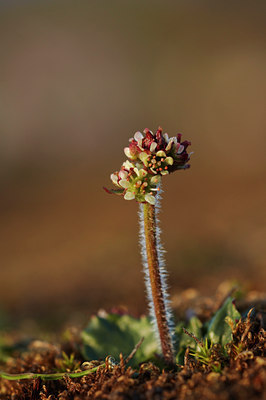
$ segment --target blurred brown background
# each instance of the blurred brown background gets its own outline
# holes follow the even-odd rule
[[[54,319],[58,322],[78,312],[85,317],[99,308],[125,304],[134,313],[144,312],[146,307],[138,244],[137,203],[106,195],[101,186],[111,186],[109,174],[118,169],[124,160],[123,149],[134,132],[148,127],[154,131],[159,124],[172,136],[180,131],[192,144],[191,170],[178,172],[164,179],[164,194],[161,218],[172,295],[193,285],[207,295],[213,293],[219,283],[226,279],[236,279],[249,289],[264,289],[265,275],[265,212],[266,189],[265,130],[266,56],[265,49],[266,27],[266,1],[127,1],[123,0],[101,1],[9,1],[0,2],[0,178],[1,191],[0,204],[0,307],[18,318]]]

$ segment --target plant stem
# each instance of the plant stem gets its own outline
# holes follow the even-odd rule
[[[75,372],[75,371],[71,372],[55,373],[33,373],[29,372],[29,373],[14,374],[10,374],[3,371],[0,371],[0,378],[6,379],[9,380],[18,380],[33,379],[40,378],[43,380],[57,380],[65,378],[63,377],[75,378],[82,377],[90,374],[95,372],[101,367],[105,367],[107,363],[103,363],[103,364],[88,370]]]
[[[144,226],[144,231],[142,235],[145,239],[143,246],[142,252],[144,264],[148,269],[146,273],[146,280],[148,295],[150,297],[150,306],[154,320],[154,325],[156,325],[162,352],[166,363],[169,365],[174,365],[175,363],[171,328],[170,323],[171,315],[169,315],[170,310],[168,309],[166,287],[164,280],[163,273],[160,263],[160,245],[158,236],[160,231],[156,223],[156,213],[155,206],[145,202],[142,206],[143,216],[141,220]],[[146,256],[144,253],[145,250]]]

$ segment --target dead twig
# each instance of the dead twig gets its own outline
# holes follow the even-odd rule
[[[188,331],[183,327],[184,328],[182,328],[185,334],[189,336],[194,340],[196,341],[196,343],[202,347],[203,347],[203,342],[199,339],[192,333]]]
[[[144,337],[142,337],[139,342],[138,342],[134,348],[125,360],[126,361],[124,361],[126,365],[135,355],[137,351],[140,347],[142,344],[144,340]]]
[[[247,315],[247,318],[246,327],[241,337],[240,343],[243,343],[247,335],[250,330],[252,324],[251,320],[251,316],[252,312],[254,309],[254,307],[250,309]]]

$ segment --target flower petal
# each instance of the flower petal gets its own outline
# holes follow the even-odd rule
[[[132,156],[131,152],[129,148],[130,147],[126,147],[124,148],[124,152],[126,156],[126,157],[131,158]]]
[[[135,166],[134,171],[137,176],[140,176],[140,173],[138,168],[136,167]]]
[[[155,203],[155,199],[156,200],[154,196],[153,195],[148,193],[149,194],[146,194],[144,198],[146,199],[144,200],[152,205],[156,204]]]
[[[112,173],[110,176],[111,179],[114,184],[117,185],[118,178],[117,174]]]
[[[137,142],[143,139],[143,134],[142,133],[138,131],[138,133],[137,131],[134,135],[134,138]]]
[[[124,188],[126,189],[130,186],[130,182],[125,179],[121,179],[119,182],[119,185]]]
[[[124,162],[123,165],[127,170],[131,170],[129,169],[134,168],[134,164],[127,160],[127,161]]]
[[[128,175],[128,172],[124,170],[120,170],[118,174],[118,175],[120,178],[121,179],[126,179]]]
[[[150,149],[151,153],[155,152],[157,145],[157,143],[156,142],[152,142],[150,146]]]
[[[124,194],[124,199],[127,200],[131,200],[135,199],[135,194],[131,192],[127,191],[125,195]]]
[[[142,149],[142,141],[144,137],[143,136],[141,132],[136,132],[134,136],[134,138],[137,142],[139,147]]]

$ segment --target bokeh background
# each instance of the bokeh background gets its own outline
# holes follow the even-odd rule
[[[193,153],[190,170],[178,172],[164,179],[164,191],[161,219],[172,296],[186,288],[195,287],[205,294],[212,294],[223,280],[236,280],[248,289],[263,290],[266,276],[265,238],[266,162],[265,158],[266,28],[266,1],[229,1],[105,0],[1,1],[0,5],[0,177],[0,308],[17,320],[51,321],[58,325],[73,315],[87,317],[98,309],[124,305],[134,314],[145,312],[146,304],[137,237],[138,233],[137,204],[105,193],[101,186],[111,186],[110,173],[118,169],[124,160],[123,149],[134,132],[147,127],[154,131],[159,124],[170,136],[182,131],[184,139],[192,140]]]

